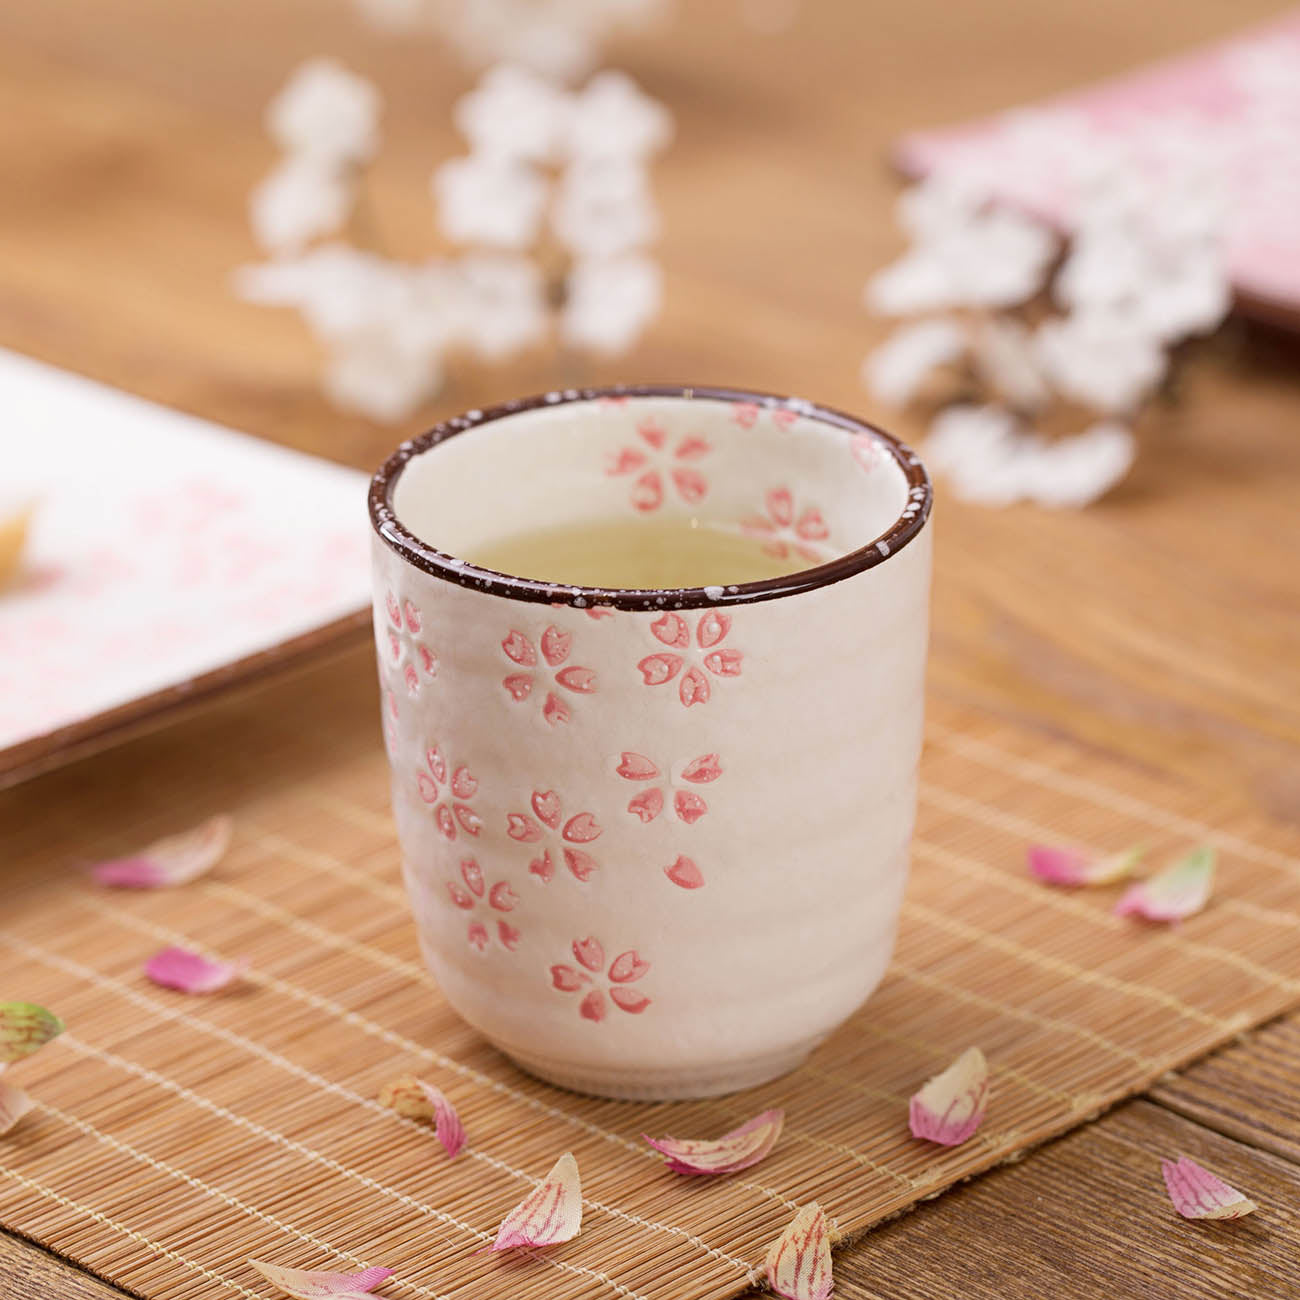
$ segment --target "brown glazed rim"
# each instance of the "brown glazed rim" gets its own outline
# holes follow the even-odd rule
[[[929,478],[918,457],[903,443],[875,426],[847,414],[800,399],[728,388],[651,384],[561,390],[511,401],[451,418],[399,446],[374,475],[368,497],[372,524],[381,539],[408,563],[436,577],[510,599],[583,608],[599,606],[634,611],[708,607],[759,602],[809,591],[841,580],[878,565],[902,549],[922,530],[932,507],[932,491]],[[475,566],[432,547],[405,528],[395,514],[391,500],[402,471],[412,459],[452,437],[493,421],[524,412],[571,403],[626,398],[702,399],[752,405],[768,410],[787,410],[855,435],[869,434],[889,452],[907,480],[908,494],[904,507],[889,529],[862,547],[820,565],[775,578],[729,586],[662,589],[616,589],[559,584],[518,577]]]

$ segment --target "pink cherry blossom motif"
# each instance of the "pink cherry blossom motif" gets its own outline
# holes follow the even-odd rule
[[[426,767],[416,771],[417,787],[422,800],[431,806],[437,827],[448,840],[454,841],[460,832],[476,838],[482,830],[482,821],[470,804],[478,788],[478,782],[464,763],[454,767],[445,759],[439,747],[435,745],[426,750]]]
[[[542,791],[535,790],[530,798],[531,813],[512,813],[508,815],[507,834],[517,842],[534,846],[536,854],[529,864],[529,871],[543,883],[550,883],[554,877],[558,858],[579,882],[587,882],[600,865],[582,846],[598,839],[604,830],[590,812],[581,812],[564,819],[560,797],[552,790]]]
[[[571,714],[565,699],[546,684],[548,679],[564,691],[575,694],[593,694],[597,688],[596,675],[592,669],[568,663],[572,649],[573,634],[549,624],[539,638],[540,653],[532,640],[520,631],[512,629],[501,643],[502,652],[520,671],[508,673],[501,683],[515,702],[540,697],[542,688],[546,693],[541,702],[541,716],[551,725],[570,722]],[[532,694],[540,676],[543,684],[536,697]]]
[[[708,805],[698,787],[712,782],[722,775],[722,767],[717,753],[709,753],[671,765],[660,765],[644,755],[633,751],[622,751],[615,769],[616,775],[630,782],[647,784],[632,797],[627,805],[627,811],[645,823],[651,822],[667,809],[669,816],[688,825],[696,822],[708,812]]]
[[[655,686],[677,681],[679,699],[684,707],[708,702],[712,692],[710,677],[737,677],[741,675],[743,655],[741,651],[721,646],[731,628],[731,616],[711,608],[698,617],[693,642],[687,620],[676,613],[666,612],[650,625],[650,631],[669,651],[647,655],[636,664],[646,685]]]
[[[618,1009],[631,1014],[642,1014],[651,1004],[651,999],[628,986],[644,977],[651,965],[641,958],[635,949],[628,950],[615,957],[606,970],[606,957],[604,947],[596,938],[589,936],[572,942],[572,951],[578,965],[554,964],[550,969],[553,988],[564,993],[583,993],[578,1010],[582,1018],[598,1023],[605,1019],[608,1008],[607,997]]]
[[[400,673],[409,693],[414,696],[418,693],[422,685],[437,676],[438,658],[420,637],[423,629],[423,617],[418,607],[409,599],[400,600],[390,588],[385,595],[385,606],[387,614],[387,662]]]
[[[651,417],[637,423],[636,432],[640,442],[620,449],[606,470],[609,476],[634,476],[630,501],[636,510],[647,514],[663,506],[671,488],[686,504],[696,504],[708,494],[708,480],[694,465],[713,450],[710,443],[699,434],[686,434],[671,446],[668,432]]]
[[[515,951],[521,937],[520,931],[496,914],[512,912],[518,902],[518,897],[508,882],[501,880],[489,885],[477,861],[473,857],[463,859],[460,864],[460,880],[446,883],[452,905],[468,913],[467,938],[471,947],[483,953],[490,944],[489,928],[494,928],[500,945],[509,951]]]
[[[867,473],[873,473],[891,459],[883,440],[866,433],[862,433],[853,436],[850,440],[851,453],[856,463]]]
[[[752,516],[741,521],[741,529],[747,534],[763,541],[762,551],[777,558],[787,558],[793,553],[817,564],[829,558],[830,550],[826,544],[829,537],[829,528],[819,509],[811,505],[798,512],[790,488],[782,486],[770,490],[765,497],[765,515]]]

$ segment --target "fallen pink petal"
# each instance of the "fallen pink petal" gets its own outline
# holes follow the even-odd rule
[[[288,1268],[249,1259],[248,1263],[280,1292],[297,1300],[362,1300],[394,1274],[392,1269],[373,1267],[349,1274],[324,1271],[312,1271]]]
[[[768,1285],[775,1294],[787,1300],[828,1300],[833,1290],[833,1283],[830,1233],[824,1212],[818,1204],[814,1203],[802,1208],[770,1249],[765,1264]]]
[[[1187,1219],[1235,1219],[1255,1212],[1258,1208],[1254,1202],[1209,1171],[1187,1157],[1181,1157],[1176,1161],[1162,1160],[1161,1167],[1169,1197],[1178,1214]]]
[[[0,1136],[9,1133],[23,1117],[32,1109],[34,1104],[25,1091],[0,1079]]]
[[[565,1153],[556,1163],[543,1182],[520,1203],[502,1222],[490,1250],[498,1251],[521,1247],[539,1247],[565,1242],[577,1236],[581,1226],[582,1204],[578,1166],[572,1154]]]
[[[956,1146],[968,1140],[979,1128],[984,1116],[989,1093],[989,1073],[986,1060],[978,1047],[968,1049],[946,1070],[930,1079],[910,1100],[909,1125],[913,1137],[946,1146]]]
[[[408,1074],[398,1077],[381,1088],[378,1099],[380,1103],[407,1118],[434,1123],[436,1136],[443,1146],[449,1158],[454,1158],[465,1145],[468,1136],[454,1106],[438,1087]]]
[[[227,962],[205,958],[201,954],[179,947],[167,947],[151,957],[144,966],[144,973],[155,984],[193,995],[209,994],[223,989],[247,970],[247,963],[241,961]]]
[[[0,1068],[30,1055],[63,1032],[64,1025],[58,1016],[36,1004],[16,1001],[0,1002]]]
[[[1213,889],[1216,855],[1213,846],[1201,846],[1184,856],[1156,875],[1130,886],[1113,909],[1118,916],[1132,915],[1151,922],[1176,922],[1200,912],[1206,905]]]
[[[1095,856],[1080,851],[1041,845],[1031,845],[1027,852],[1028,867],[1032,875],[1046,883],[1068,888],[1107,885],[1126,878],[1131,875],[1143,851],[1139,846],[1114,854]]]
[[[92,876],[98,883],[109,887],[147,889],[176,886],[192,882],[212,869],[228,850],[233,831],[233,822],[229,816],[221,815],[209,819],[194,829],[158,840],[131,856],[101,862],[92,868]]]
[[[779,1137],[784,1119],[784,1110],[772,1109],[762,1113],[718,1139],[699,1139],[655,1138],[643,1134],[644,1140],[668,1158],[666,1166],[674,1172],[687,1175],[719,1175],[733,1173],[755,1165],[770,1153]]]

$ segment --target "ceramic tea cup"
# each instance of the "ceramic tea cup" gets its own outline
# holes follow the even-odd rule
[[[558,392],[465,414],[401,446],[373,478],[375,622],[395,818],[422,951],[446,998],[468,1022],[528,1071],[563,1086],[612,1097],[658,1099],[706,1096],[754,1085],[793,1068],[873,992],[890,958],[907,871],[921,736],[930,566],[930,483],[917,457],[891,437],[851,417],[801,401],[720,389],[651,386]],[[580,588],[496,573],[461,559],[505,533],[650,516],[742,528],[806,569],[749,584],[664,590]]]

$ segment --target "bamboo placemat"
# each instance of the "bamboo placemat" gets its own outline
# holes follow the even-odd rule
[[[1078,1123],[1253,1024],[1300,1002],[1300,853],[1277,828],[1208,805],[1205,797],[971,712],[932,707],[913,867],[895,965],[868,1006],[798,1073],[735,1098],[657,1106],[582,1099],[524,1077],[459,1022],[422,971],[401,888],[382,757],[369,727],[348,742],[318,746],[309,775],[275,763],[275,779],[178,778],[159,770],[160,804],[145,836],[224,810],[218,792],[235,787],[236,844],[212,877],[179,890],[127,895],[94,890],[70,864],[139,846],[152,777],[137,771],[126,791],[90,790],[76,815],[48,798],[11,841],[23,870],[10,870],[0,928],[0,996],[34,999],[61,1012],[69,1032],[16,1072],[39,1106],[0,1146],[0,1220],[150,1300],[268,1295],[246,1257],[317,1269],[382,1264],[398,1270],[383,1296],[486,1300],[669,1299],[735,1296],[753,1280],[768,1244],[802,1202],[817,1198],[849,1235]],[[1175,929],[1149,929],[1111,916],[1114,890],[1067,894],[1029,880],[1022,865],[1028,840],[1073,841],[1107,851],[1144,840],[1155,862],[1205,839],[1220,847],[1220,883],[1208,911]],[[980,1045],[994,1067],[993,1103],[978,1138],[947,1151],[909,1139],[906,1097],[968,1044]],[[535,1258],[475,1254],[562,1150],[577,1155],[587,1204],[581,1237]],[[713,1135],[771,1104],[787,1108],[786,1133],[768,1161],[729,1180],[680,1179],[638,1140],[640,1132]],[[253,962],[242,990],[194,1000],[150,986],[139,973],[142,960],[168,942]],[[472,1146],[449,1164],[429,1131],[377,1106],[379,1085],[407,1070],[437,1081],[461,1110]],[[286,740],[302,762],[311,741]]]

